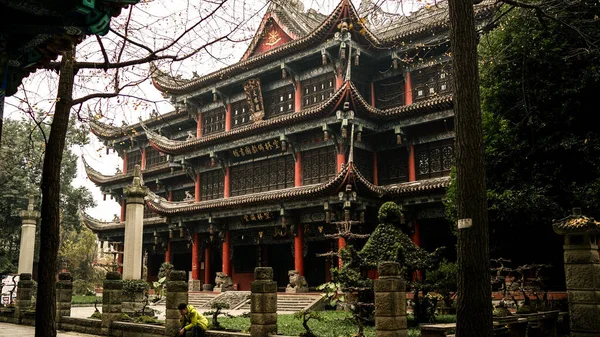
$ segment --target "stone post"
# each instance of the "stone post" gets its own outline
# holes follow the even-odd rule
[[[600,233],[600,223],[594,219],[581,215],[581,208],[573,208],[573,214],[553,223],[553,229],[558,234],[565,235],[564,248],[564,264],[569,305],[569,312],[571,337],[588,337],[597,336],[600,329],[600,260],[598,249],[597,237]]]
[[[400,275],[400,265],[396,262],[381,262],[378,267],[379,279],[374,280],[375,304],[375,321],[376,337],[404,337],[408,336],[406,312],[405,282]]]
[[[36,224],[41,212],[34,211],[34,197],[30,195],[27,210],[20,211],[20,215],[22,219],[22,223],[20,245],[20,251],[18,265],[18,274],[31,274],[33,270],[33,265],[35,241]]]
[[[166,292],[166,302],[165,325],[165,336],[175,336],[180,328],[180,324],[179,320],[180,316],[178,306],[181,303],[188,303],[188,285],[185,271],[176,270],[172,270],[167,281]]]
[[[110,336],[112,322],[118,319],[121,314],[123,293],[123,283],[120,272],[115,271],[107,272],[106,278],[103,282],[102,305],[102,335]]]
[[[277,334],[277,284],[273,279],[273,269],[270,267],[256,267],[254,273],[255,282],[254,280],[251,285],[251,324],[250,331],[251,337],[267,337],[268,334]]]
[[[73,288],[72,281],[72,277],[70,273],[59,273],[58,281],[56,284],[56,322],[59,323],[61,322],[61,317],[66,316],[70,316],[72,298]]]
[[[132,184],[125,187],[124,192],[126,199],[126,216],[124,242],[123,279],[127,280],[141,279],[143,254],[143,224],[144,198],[148,192],[148,188],[144,186],[141,176],[140,166],[136,165],[134,171],[134,176]]]
[[[33,286],[32,275],[29,273],[24,273],[20,274],[17,291],[17,300],[15,314],[14,318],[16,324],[21,324],[24,312],[32,308],[32,298]]]

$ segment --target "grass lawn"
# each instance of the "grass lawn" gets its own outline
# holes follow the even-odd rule
[[[102,297],[99,297],[95,295],[88,296],[80,295],[73,295],[72,298],[72,304],[94,304],[97,299],[99,305],[103,304],[102,303]]]
[[[342,311],[322,311],[323,321],[310,320],[308,324],[314,334],[320,337],[329,337],[352,336],[358,331],[358,329],[351,317],[350,313]],[[278,333],[289,336],[297,336],[301,333],[305,332],[300,319],[296,319],[291,315],[278,315]],[[250,318],[241,316],[232,318],[219,317],[219,321],[224,328],[230,329],[241,330],[247,332],[250,327]],[[410,314],[407,318],[409,329],[409,337],[415,337],[420,336],[420,332],[413,318]],[[445,315],[443,316],[436,316],[436,322],[440,323],[455,322],[456,317],[451,315]],[[374,326],[367,326],[364,330],[365,334],[370,337],[375,337],[375,330]]]

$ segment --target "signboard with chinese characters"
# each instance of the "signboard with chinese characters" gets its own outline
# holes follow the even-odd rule
[[[265,114],[262,94],[260,80],[256,78],[248,80],[244,85],[244,88],[251,113],[252,118],[253,122],[257,122],[263,120]]]
[[[230,150],[232,157],[236,160],[242,160],[246,158],[259,157],[257,156],[273,154],[281,152],[281,141],[277,139],[273,139],[250,145],[242,146]]]
[[[243,222],[246,223],[251,223],[263,221],[271,221],[275,219],[275,214],[272,212],[261,212],[257,213],[253,213],[249,214],[243,216]]]

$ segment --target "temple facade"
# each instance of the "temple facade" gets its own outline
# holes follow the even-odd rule
[[[123,242],[126,214],[124,186],[131,183],[135,165],[140,165],[144,183],[151,190],[145,199],[143,247],[149,280],[155,278],[162,263],[166,261],[190,273],[190,278],[209,289],[219,271],[229,275],[238,290],[249,290],[255,266],[272,266],[279,287],[286,287],[289,270],[298,270],[312,288],[330,279],[329,269],[338,265],[338,258],[326,254],[350,244],[360,247],[366,240],[359,235],[349,241],[338,233],[368,234],[376,227],[378,206],[390,200],[402,205],[404,226],[416,243],[427,249],[447,245],[452,259],[454,240],[449,222],[444,218],[444,199],[453,163],[454,129],[451,62],[447,4],[443,2],[407,17],[386,13],[367,0],[356,9],[349,0],[342,0],[329,16],[303,7],[300,1],[272,2],[241,61],[204,76],[181,79],[152,66],[152,77],[155,87],[170,98],[175,109],[130,126],[112,126],[93,119],[90,130],[123,159],[123,171],[107,177],[85,164],[88,177],[109,197],[122,204],[122,213],[111,222],[101,222],[84,215],[85,223],[104,241]],[[479,22],[491,15],[494,1],[484,1],[475,7]]]

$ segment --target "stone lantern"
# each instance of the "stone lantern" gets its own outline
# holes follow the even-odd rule
[[[566,278],[566,284],[568,296],[571,337],[588,337],[597,336],[600,329],[600,262],[597,239],[600,234],[600,223],[593,218],[582,216],[580,208],[573,208],[573,214],[553,222],[553,228],[556,233],[565,236],[564,245],[564,263]]]

